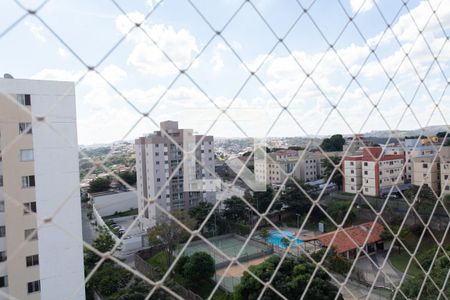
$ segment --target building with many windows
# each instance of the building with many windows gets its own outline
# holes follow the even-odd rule
[[[322,161],[326,155],[330,158],[336,156],[341,157],[343,152],[325,152],[325,154],[319,151],[314,152],[301,150],[302,151],[293,150],[287,149],[289,150],[280,150],[270,153],[268,153],[266,161],[262,160],[255,160],[254,168],[256,180],[264,182],[267,184],[278,185],[284,182],[288,174],[292,173],[292,176],[304,182],[311,182],[323,178],[324,173],[324,169],[322,165]]]
[[[392,152],[386,149],[379,147],[367,147],[362,149],[362,155],[345,156],[342,166],[344,175],[343,180],[343,187],[345,192],[355,193],[361,190],[363,194],[371,196],[379,196],[388,192],[390,188],[394,185],[401,187],[405,180],[404,171],[404,167],[405,157],[403,152],[394,151]]]
[[[172,121],[165,121],[160,124],[161,131],[156,131],[148,136],[139,138],[135,142],[138,201],[139,212],[143,211],[140,223],[141,229],[146,229],[155,225],[164,214],[154,203],[146,200],[155,200],[163,208],[167,210],[186,210],[202,201],[212,202],[216,201],[214,174],[215,167],[214,150],[214,140],[213,136],[194,135],[192,129],[178,129],[178,122]],[[185,152],[193,152],[192,157],[183,161]]]
[[[84,275],[81,224],[81,212],[79,192],[78,148],[77,141],[75,98],[74,84],[67,82],[24,80],[6,78],[0,80],[0,147],[1,151],[0,170],[0,299],[43,299],[47,300],[72,299],[84,299]]]

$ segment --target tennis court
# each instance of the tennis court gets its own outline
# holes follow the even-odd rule
[[[240,236],[232,234],[211,238],[209,241],[228,256],[233,257],[237,256],[239,252],[244,245],[246,239]],[[228,259],[212,247],[202,240],[198,240],[190,243],[186,249],[184,255],[191,255],[196,252],[205,252],[211,255],[215,261],[217,269],[224,265],[226,266]],[[245,261],[267,255],[271,251],[270,248],[261,243],[251,240],[250,240],[245,247],[239,258],[240,261]]]

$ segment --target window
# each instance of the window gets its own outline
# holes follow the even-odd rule
[[[33,175],[29,175],[31,176],[22,176],[22,188],[34,187],[35,185],[35,176]]]
[[[364,162],[364,166],[368,166],[368,163],[366,162]]]
[[[25,239],[29,239],[30,241],[32,240],[36,240],[38,239],[38,235],[37,230],[33,228],[34,229],[26,229],[24,232]]]
[[[6,227],[4,226],[0,226],[0,237],[5,237],[6,233]]]
[[[32,161],[34,160],[34,156],[33,151],[32,149],[22,149],[24,150],[20,150],[20,160],[23,161]]]
[[[40,281],[38,280],[36,281],[28,282],[27,285],[27,289],[29,294],[32,293],[40,291]]]
[[[22,105],[26,106],[30,106],[31,104],[31,96],[28,94],[18,94],[17,97],[17,102]]]
[[[0,288],[7,287],[8,287],[8,276],[1,276],[0,279]]]
[[[19,123],[19,132],[20,134],[26,132],[28,134],[32,134],[32,132],[31,123]]]
[[[36,253],[36,255],[27,256],[26,259],[26,266],[29,267],[37,265],[39,265],[39,257]]]
[[[36,213],[37,209],[36,206],[36,202],[26,202],[28,203],[24,203],[24,214],[28,214],[32,212],[35,213]]]
[[[0,251],[0,262],[3,262],[7,260],[7,258],[6,251]]]
[[[0,201],[0,212],[5,212],[5,202],[4,201]]]
[[[423,165],[423,168],[427,168],[428,166],[427,162],[426,164],[425,162]]]
[[[0,175],[0,187],[4,186],[3,185],[3,177],[4,176]]]

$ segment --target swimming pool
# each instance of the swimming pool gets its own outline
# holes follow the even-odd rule
[[[291,242],[295,237],[295,236],[292,232],[288,231],[271,231],[268,239],[268,243],[269,243],[282,248],[286,248],[282,241],[283,237],[287,237]],[[299,239],[296,239],[293,245],[294,247],[303,243],[303,241]]]

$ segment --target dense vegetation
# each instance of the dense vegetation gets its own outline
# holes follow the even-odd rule
[[[312,277],[316,265],[303,258],[295,258],[287,257],[282,263],[272,282],[272,286],[284,296],[288,299],[299,299]],[[271,289],[266,289],[262,297],[258,298],[263,289],[263,285],[247,272],[245,272],[241,280],[240,284],[236,286],[233,295],[235,300],[244,299],[283,299]],[[320,270],[315,275],[305,295],[305,299],[318,300],[337,299],[338,288],[331,284],[329,275]],[[273,256],[264,262],[258,265],[249,268],[255,275],[265,282],[271,279],[280,260],[279,256]],[[343,299],[339,294],[338,299]]]

